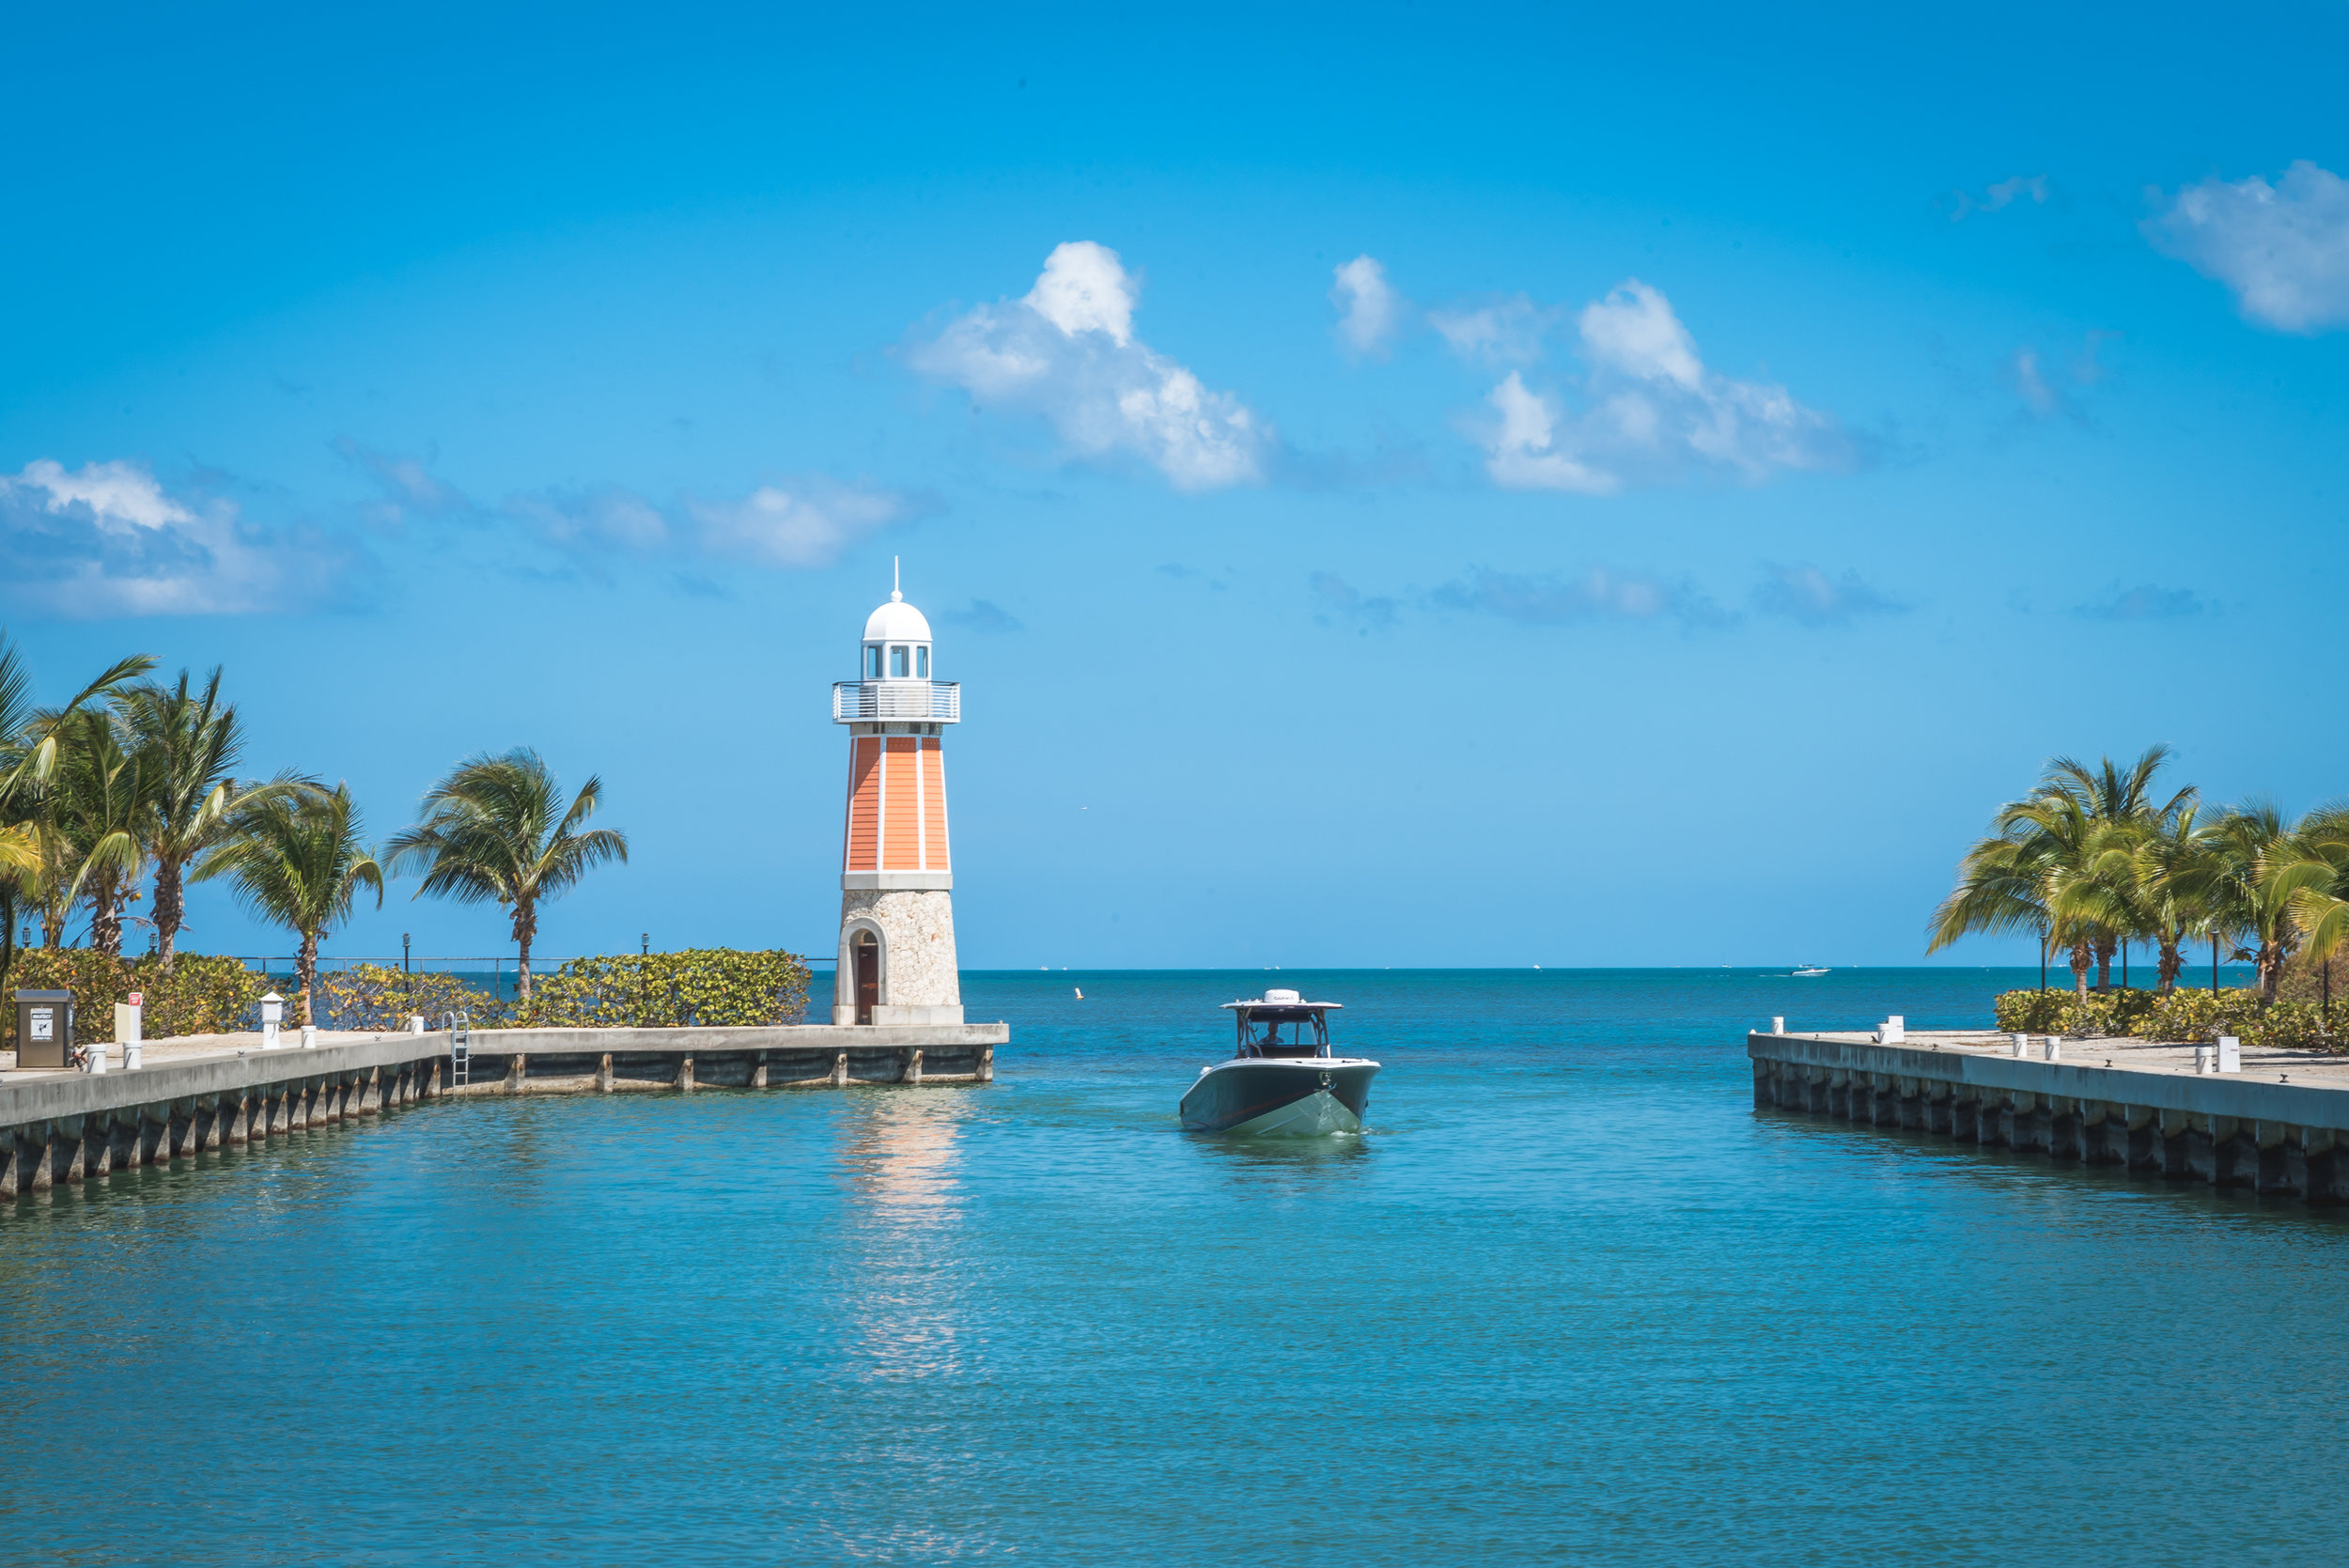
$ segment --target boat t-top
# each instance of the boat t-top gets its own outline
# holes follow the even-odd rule
[[[1180,1103],[1180,1114],[1186,1130],[1261,1136],[1306,1136],[1358,1132],[1366,1110],[1369,1084],[1380,1067],[1377,1062],[1331,1054],[1326,1015],[1343,1004],[1303,1000],[1296,989],[1268,989],[1260,999],[1226,1002],[1223,1008],[1235,1012],[1237,1044],[1234,1057],[1204,1068]]]

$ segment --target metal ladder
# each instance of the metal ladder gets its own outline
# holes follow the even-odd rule
[[[444,1025],[450,1035],[450,1082],[452,1086],[468,1084],[470,1066],[470,1029],[469,1011],[451,1011],[444,1015]]]

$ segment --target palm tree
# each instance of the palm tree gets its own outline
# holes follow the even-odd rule
[[[2184,965],[2182,951],[2185,940],[2205,930],[2209,911],[2191,893],[2200,862],[2208,853],[2207,828],[2198,825],[2196,805],[2189,802],[2153,824],[2135,845],[2133,877],[2138,894],[2133,901],[2139,918],[2139,932],[2157,947],[2157,990],[2165,996],[2173,990]]]
[[[90,946],[109,958],[120,955],[124,907],[133,900],[145,869],[144,825],[152,800],[151,777],[115,712],[83,708],[61,718],[53,732],[61,743],[56,766],[44,795],[54,837],[69,848],[73,865],[70,882],[52,897],[67,910],[86,897],[90,901]]]
[[[2000,831],[1974,844],[1961,861],[1957,885],[1935,911],[1928,927],[1930,955],[1969,934],[2013,935],[2029,932],[2038,937],[2045,956],[2053,923],[2047,903],[2050,880],[2046,841],[2001,827]]]
[[[280,779],[275,789],[260,792],[232,817],[229,832],[195,868],[192,880],[232,879],[241,901],[256,914],[292,930],[298,938],[297,973],[303,1024],[314,1022],[313,995],[319,945],[331,925],[348,919],[360,888],[373,888],[381,908],[384,889],[382,871],[374,853],[362,841],[361,818],[346,784],[328,791],[309,780]]]
[[[185,928],[184,879],[190,864],[228,835],[232,819],[260,798],[254,788],[239,793],[232,774],[242,746],[236,708],[220,701],[221,670],[215,666],[200,692],[192,691],[188,671],[182,670],[174,688],[147,683],[122,691],[117,702],[148,772],[151,786],[143,832],[144,847],[154,873],[153,916],[160,961],[167,970],[174,962],[177,933]],[[261,791],[284,789],[283,784],[259,785]]]
[[[2102,853],[2090,879],[2103,889],[2092,893],[2090,886],[2076,887],[2074,902],[2085,918],[2092,906],[2101,910],[2101,918],[2087,922],[2097,967],[2096,989],[2109,989],[2110,962],[2122,940],[2152,934],[2137,893],[2132,858],[2135,841],[2189,806],[2197,797],[2192,785],[2179,790],[2165,802],[2156,802],[2153,781],[2172,753],[2170,746],[2158,743],[2148,748],[2124,770],[2107,756],[2092,769],[2069,757],[2052,758],[2044,774],[2039,792],[2065,795],[2075,800],[2092,822],[2113,831],[2098,834]]]
[[[29,675],[18,651],[0,631],[0,973],[12,967],[19,911],[28,902],[39,907],[48,945],[54,947],[62,939],[77,867],[71,845],[59,830],[54,798],[61,743],[70,738],[70,727],[92,699],[111,692],[153,667],[154,660],[140,654],[117,661],[55,711],[37,713],[29,707]]]
[[[2293,834],[2297,854],[2289,860],[2279,856],[2267,875],[2274,893],[2287,899],[2293,920],[2310,959],[2326,963],[2349,943],[2349,803],[2336,803],[2315,809],[2303,817]]]
[[[2090,790],[2072,786],[2071,764],[2058,760],[2031,797],[2003,806],[1993,821],[1993,833],[1972,846],[1961,862],[1957,885],[1929,921],[1929,954],[1971,934],[2037,933],[2045,952],[2067,949],[2076,989],[2083,1002],[2088,995],[2087,974],[2098,956],[2099,942],[2131,921],[2132,853],[2139,827],[2101,817]]]
[[[2273,1001],[2284,964],[2299,945],[2300,928],[2295,917],[2294,900],[2309,887],[2305,878],[2282,875],[2287,869],[2312,860],[2311,846],[2294,831],[2272,802],[2254,801],[2222,812],[2211,825],[2204,852],[2180,879],[2185,894],[2202,905],[2207,928],[2213,935],[2233,939],[2238,944],[2230,955],[2254,963],[2263,1003]]]
[[[426,873],[415,897],[433,893],[467,904],[493,900],[511,908],[512,936],[519,948],[518,998],[526,1005],[531,996],[530,958],[539,902],[558,896],[579,882],[590,868],[609,861],[627,862],[627,838],[614,829],[581,830],[600,804],[600,778],[591,777],[564,809],[558,782],[536,751],[521,747],[500,755],[482,753],[461,763],[425,797],[420,824],[397,835],[387,848],[394,872],[415,866]]]

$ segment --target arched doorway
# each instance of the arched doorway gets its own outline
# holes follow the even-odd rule
[[[870,929],[860,929],[854,935],[850,944],[853,966],[855,1023],[867,1026],[873,1022],[873,1009],[879,1001],[880,953],[876,935]]]

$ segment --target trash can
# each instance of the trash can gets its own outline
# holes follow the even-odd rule
[[[70,991],[64,990],[21,990],[16,991],[18,1067],[27,1069],[64,1069],[70,1064],[73,1020]]]

